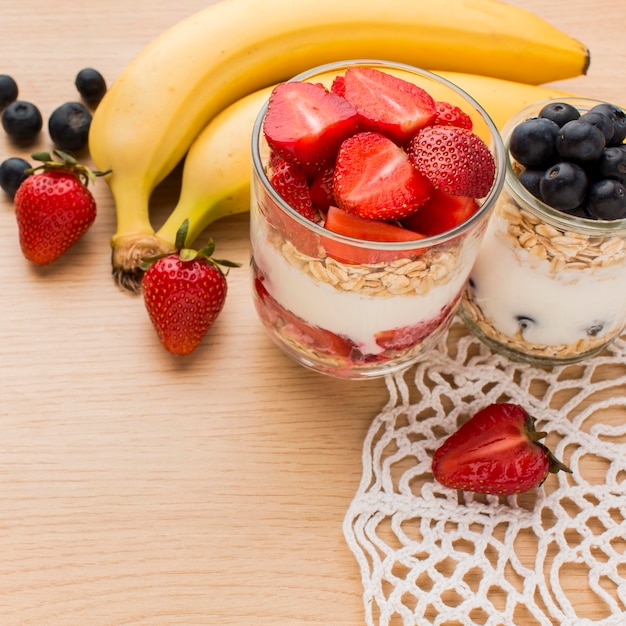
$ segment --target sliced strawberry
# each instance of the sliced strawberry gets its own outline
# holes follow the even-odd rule
[[[319,215],[313,206],[305,174],[302,168],[294,165],[272,153],[268,175],[271,184],[279,195],[293,208],[304,217],[311,221],[317,221]],[[285,239],[290,241],[297,249],[310,256],[317,256],[319,252],[319,236],[314,233],[280,208],[272,198],[262,194],[257,200],[262,211],[266,215],[269,222]]]
[[[341,97],[345,98],[345,77],[341,75],[336,76],[332,83],[331,87],[331,91]]]
[[[464,222],[475,213],[479,206],[475,199],[467,196],[457,196],[438,190],[433,190],[430,198],[420,209],[402,220],[402,225],[406,228],[422,233],[427,236],[432,236],[449,231]]]
[[[416,210],[429,198],[432,189],[430,182],[412,166],[406,152],[385,136],[376,132],[362,132],[354,135],[343,142],[338,153],[333,180],[334,198],[340,208],[364,218],[391,221],[402,219]]]
[[[540,441],[548,433],[535,431],[535,420],[520,405],[504,402],[488,405],[476,413],[455,432],[447,438],[433,454],[432,467],[434,478],[449,488],[486,494],[511,495],[524,492],[541,485],[550,473],[561,471],[571,473],[570,469],[554,456],[550,450]]]
[[[409,349],[423,341],[436,330],[443,325],[446,325],[453,315],[456,310],[460,295],[450,304],[442,308],[438,315],[430,320],[423,321],[414,325],[402,327],[380,332],[376,334],[376,343],[386,350],[400,351]]]
[[[353,342],[347,338],[308,323],[279,304],[270,294],[264,284],[264,278],[258,267],[254,266],[255,275],[254,286],[257,297],[257,309],[262,320],[273,332],[277,327],[283,334],[287,333],[295,341],[306,347],[312,348],[320,353],[348,360],[351,356],[360,357],[360,353]]]
[[[385,242],[393,242],[416,241],[425,237],[421,234],[386,222],[365,219],[348,213],[334,206],[330,206],[326,218],[324,225],[328,230],[359,240]],[[396,258],[409,257],[415,256],[421,253],[421,249],[397,251],[385,251],[359,247],[325,238],[322,238],[322,245],[330,256],[344,263],[357,264],[371,264],[391,261]]]
[[[495,161],[487,146],[478,135],[466,129],[453,126],[444,126],[434,125],[423,129],[409,142],[407,150],[410,161],[432,184],[435,188],[451,194],[479,198],[486,196],[490,189],[495,176]]]
[[[409,82],[382,71],[365,67],[352,67],[347,70],[344,77],[344,96],[357,110],[361,129],[381,132],[402,146],[421,128],[431,123],[436,117],[435,101],[425,90]]]
[[[322,85],[303,82],[289,82],[276,85],[270,97],[268,110],[263,123],[263,132],[270,147],[278,154],[284,158],[299,165],[307,165],[323,163],[333,159],[339,146],[344,139],[356,132],[357,126],[357,115],[355,109],[344,99],[326,90]]]
[[[279,156],[273,153],[270,158],[270,166],[269,179],[272,186],[276,191],[288,204],[302,215],[308,219],[313,220],[315,215],[307,181],[306,175],[303,169]]]
[[[327,165],[318,171],[311,184],[310,189],[310,196],[314,207],[321,211],[326,212],[328,208],[334,201],[332,180],[333,182],[334,165]]]
[[[446,101],[437,101],[436,106],[437,114],[433,124],[445,126],[455,126],[472,130],[473,126],[472,118],[460,108]]]

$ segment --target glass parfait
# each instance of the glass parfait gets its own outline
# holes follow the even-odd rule
[[[350,61],[317,67],[292,79],[330,85],[335,77],[354,65],[371,67],[392,73],[423,88],[437,100],[445,100],[461,108],[472,117],[473,129],[491,149],[496,165],[496,175],[490,191],[470,218],[447,232],[425,238],[399,242],[358,239],[330,231],[323,224],[307,219],[287,204],[271,185],[268,176],[269,151],[262,129],[267,103],[259,115],[253,131],[252,147],[253,165],[250,215],[253,294],[256,310],[269,336],[287,354],[300,364],[321,373],[350,379],[378,377],[407,367],[421,358],[440,340],[457,310],[493,206],[504,181],[504,149],[495,125],[479,104],[453,84],[429,72],[401,64],[378,61]]]
[[[468,328],[490,348],[513,359],[539,365],[557,365],[578,362],[599,352],[621,334],[626,322],[626,220],[598,220],[559,211],[543,203],[521,184],[518,176],[520,168],[511,157],[508,161],[504,188],[498,200],[462,301],[461,314]],[[518,124],[536,115],[547,102],[543,101],[524,109],[510,120],[503,129],[504,144],[508,155],[511,133]],[[583,113],[599,102],[587,99],[571,98],[558,101],[574,105]]]

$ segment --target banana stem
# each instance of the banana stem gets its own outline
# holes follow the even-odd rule
[[[169,251],[173,248],[158,238],[155,234],[149,218],[149,197],[142,189],[130,194],[128,189],[116,189],[116,180],[113,176],[108,182],[116,202],[117,232],[111,239],[112,254],[111,259],[113,277],[116,284],[123,290],[135,293],[140,291],[143,272],[140,267],[143,258]]]

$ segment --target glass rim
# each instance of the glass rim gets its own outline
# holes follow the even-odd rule
[[[540,100],[521,109],[504,124],[502,134],[506,158],[506,171],[505,186],[513,196],[519,198],[525,202],[523,209],[545,218],[552,224],[563,230],[573,230],[593,236],[605,236],[609,233],[616,234],[626,231],[626,218],[618,220],[603,220],[576,216],[554,209],[530,193],[521,183],[515,170],[509,149],[511,135],[514,129],[520,122],[533,116],[545,105],[556,102],[562,102],[574,105],[586,111],[596,104],[603,104],[607,101],[592,98],[575,96],[565,96]]]
[[[376,241],[355,238],[332,231],[304,217],[289,205],[272,187],[264,169],[259,148],[259,141],[262,136],[262,124],[269,105],[269,98],[263,105],[256,118],[253,129],[251,143],[253,168],[267,192],[279,207],[297,222],[320,236],[362,248],[391,251],[395,250],[402,251],[426,248],[452,241],[473,228],[493,206],[505,183],[507,156],[500,132],[488,113],[472,96],[449,80],[430,71],[407,64],[377,59],[351,59],[323,64],[300,73],[285,82],[294,82],[312,78],[318,75],[357,65],[386,68],[390,68],[411,73],[444,85],[468,102],[482,118],[490,133],[492,145],[490,147],[496,163],[495,177],[489,192],[481,201],[479,209],[465,221],[452,229],[439,234],[409,241],[393,242]]]

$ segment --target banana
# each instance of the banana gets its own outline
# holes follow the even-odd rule
[[[531,13],[496,0],[439,0],[435,2],[407,2],[403,0],[298,0],[221,0],[168,29],[147,46],[125,67],[98,106],[91,124],[89,148],[97,169],[113,171],[106,179],[115,201],[118,225],[112,240],[114,275],[122,287],[138,289],[134,258],[157,252],[161,243],[155,238],[149,218],[149,201],[153,190],[182,159],[195,137],[216,114],[241,97],[260,88],[287,79],[311,67],[331,61],[356,58],[380,58],[425,67],[436,65],[444,70],[467,71],[536,84],[580,75],[586,71],[590,57],[585,46]]]
[[[225,216],[248,211],[250,199],[250,180],[252,168],[251,147],[252,128],[260,110],[274,87],[270,86],[249,94],[220,112],[204,129],[193,142],[185,158],[183,166],[180,196],[175,208],[155,235],[167,246],[172,247],[181,224],[188,218],[189,228],[186,241],[189,246],[209,224]]]

